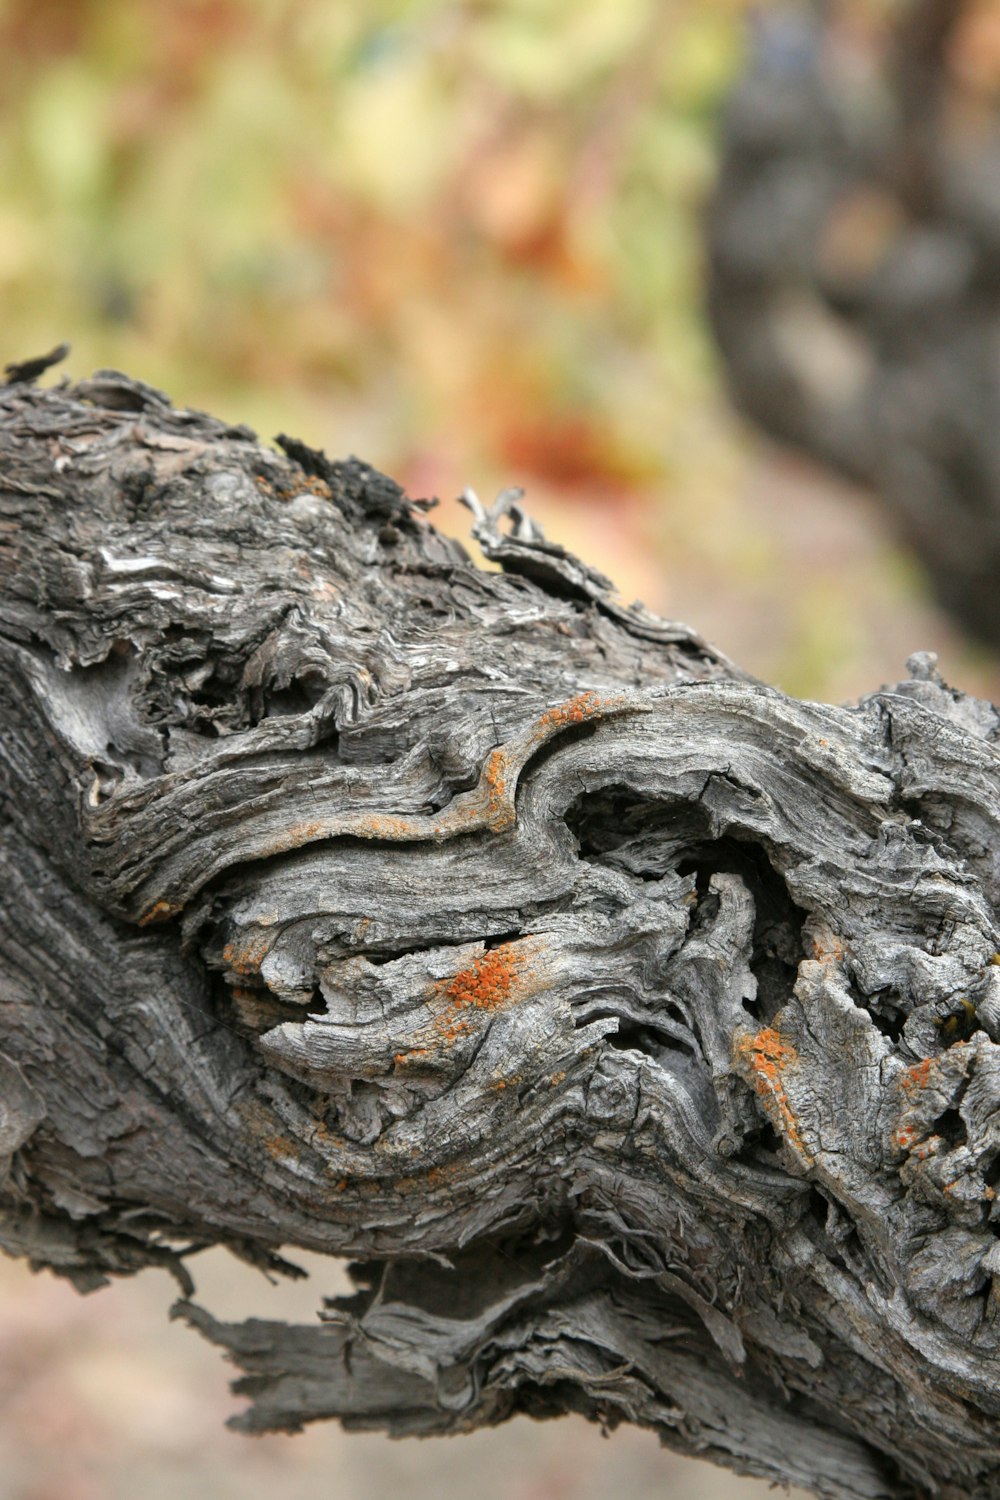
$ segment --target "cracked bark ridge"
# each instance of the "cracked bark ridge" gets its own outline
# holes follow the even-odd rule
[[[177,1311],[243,1366],[244,1430],[293,1429],[322,1416],[399,1435],[460,1432],[522,1412],[644,1424],[677,1450],[851,1500],[999,1495],[996,1181],[1000,1167],[1000,957],[996,711],[944,686],[928,656],[912,658],[910,679],[844,709],[794,701],[745,676],[685,628],[624,605],[600,575],[543,538],[510,491],[488,511],[470,496],[478,540],[503,571],[481,571],[386,477],[284,438],[282,453],[113,371],[70,386],[0,388],[0,761],[3,831],[0,853],[0,1243],[88,1288],[154,1263],[172,1267],[190,1297],[192,1252],[217,1243],[267,1269],[300,1246],[354,1259],[355,1295],[326,1304],[315,1327],[220,1323],[189,1299]]]

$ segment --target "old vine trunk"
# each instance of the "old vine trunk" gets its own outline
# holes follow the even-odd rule
[[[686,628],[623,605],[604,578],[543,538],[510,494],[474,518],[478,541],[502,571],[478,570],[388,478],[281,438],[282,453],[113,372],[42,391],[25,365],[0,392],[0,764],[3,834],[0,850],[0,1244],[89,1288],[154,1263],[172,1267],[191,1296],[191,1252],[219,1244],[267,1268],[295,1245],[355,1259],[356,1295],[327,1305],[315,1327],[220,1323],[188,1299],[179,1312],[244,1367],[245,1429],[293,1428],[321,1416],[401,1434],[460,1432],[522,1412],[645,1424],[678,1450],[845,1498],[1000,1496],[997,1178],[1000,1167],[1000,983],[997,711],[943,686],[927,657],[911,662],[911,679],[846,709],[797,702],[747,677]]]

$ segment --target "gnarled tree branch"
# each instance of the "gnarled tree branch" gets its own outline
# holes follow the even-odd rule
[[[509,493],[489,512],[473,501],[476,535],[502,572],[479,571],[389,479],[283,438],[282,453],[110,371],[86,381],[39,392],[27,376],[0,390],[0,650],[3,654],[0,1020],[0,1243],[89,1287],[152,1263],[172,1266],[190,1296],[190,1253],[217,1243],[266,1267],[295,1245],[355,1259],[356,1296],[327,1305],[317,1326],[222,1325],[189,1300],[178,1311],[244,1366],[245,1429],[292,1428],[326,1415],[399,1434],[464,1431],[520,1411],[647,1424],[674,1448],[839,1497],[999,1496],[996,1182],[1000,1145],[997,712],[943,686],[928,658],[914,658],[911,679],[845,710],[795,701],[751,680],[685,628],[624,606],[601,576],[543,538]]]

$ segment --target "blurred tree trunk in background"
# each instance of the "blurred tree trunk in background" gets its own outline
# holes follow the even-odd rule
[[[643,1424],[677,1450],[851,1500],[1000,1497],[997,1185],[1000,1156],[1000,840],[995,709],[944,687],[927,656],[911,660],[911,679],[845,710],[794,701],[750,679],[688,629],[623,603],[605,578],[541,535],[510,491],[487,511],[470,495],[476,539],[500,571],[478,570],[388,478],[283,437],[281,454],[114,371],[41,393],[30,361],[0,391],[0,723],[0,1245],[89,1289],[149,1265],[168,1266],[191,1298],[190,1255],[212,1244],[276,1271],[284,1245],[354,1258],[355,1295],[328,1303],[317,1325],[222,1324],[188,1299],[178,1311],[244,1366],[245,1430],[293,1429],[322,1416],[399,1435],[465,1432],[521,1412]]]
[[[963,0],[900,0],[885,28],[861,26],[866,8],[846,3],[764,7],[755,22],[750,62],[725,111],[720,174],[708,221],[709,312],[733,395],[740,409],[777,439],[794,445],[882,495],[903,535],[922,557],[940,601],[977,637],[1000,648],[1000,218],[1000,19],[994,6]]]

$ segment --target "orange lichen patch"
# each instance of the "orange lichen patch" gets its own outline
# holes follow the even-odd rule
[[[456,1020],[449,1012],[435,1018],[435,1027],[445,1042],[450,1045],[456,1041],[458,1037],[470,1033],[471,1027],[468,1021]]]
[[[297,489],[298,494],[306,492],[327,500],[332,500],[332,493],[328,483],[316,476],[309,476],[304,483],[298,484]]]
[[[242,948],[231,942],[224,946],[222,956],[231,971],[243,977],[250,977],[259,973],[260,966],[269,951],[269,944],[266,938],[258,938]]]
[[[516,1074],[506,1077],[502,1077],[492,1080],[489,1086],[493,1091],[502,1092],[509,1088],[516,1087],[522,1080],[521,1075]]]
[[[480,815],[482,794],[485,793],[487,819],[491,828],[501,831],[515,821],[513,798],[517,774],[526,751],[522,740],[520,752],[515,756],[507,746],[499,746],[490,753],[484,765],[476,795],[470,799],[465,816],[474,820]],[[543,713],[529,732],[527,749],[543,743],[560,729],[584,722],[620,707],[623,700],[619,697],[602,697],[592,690],[587,690]]]
[[[328,580],[322,579],[315,583],[311,591],[312,597],[330,601],[334,601],[340,598],[340,594],[336,587]]]
[[[502,746],[490,753],[485,764],[482,778],[485,788],[489,821],[495,828],[511,821],[513,812],[508,795],[508,787],[511,783],[512,768],[509,754]]]
[[[472,1029],[470,1021],[462,1014],[471,1010],[495,1011],[503,1008],[517,998],[518,985],[525,971],[526,957],[523,944],[503,944],[485,952],[449,980],[438,982],[434,987],[435,995],[446,1002],[446,1006],[434,1019],[435,1030],[449,1044]]]
[[[506,792],[509,767],[509,756],[503,747],[498,747],[488,756],[484,769],[484,779],[492,800],[503,798]]]
[[[287,838],[297,843],[321,836],[324,830],[324,824],[318,820],[310,820],[294,825],[287,830]]]
[[[458,1167],[454,1165],[442,1165],[432,1167],[424,1174],[400,1178],[393,1184],[397,1192],[406,1195],[416,1192],[423,1192],[429,1188],[433,1190],[445,1185],[457,1175]]]
[[[603,698],[592,690],[586,690],[560,705],[553,707],[541,715],[536,727],[543,734],[586,721],[615,706],[618,700],[611,698]]]
[[[794,1046],[781,1040],[780,1032],[773,1028],[765,1028],[752,1036],[744,1033],[737,1037],[735,1047],[738,1058],[750,1072],[755,1089],[791,1146],[806,1160],[812,1160],[812,1155],[806,1147],[789,1101],[782,1076],[784,1070],[798,1061],[798,1054]]]
[[[168,920],[180,912],[180,906],[161,899],[156,902],[139,920],[139,925],[143,927]]]
[[[442,980],[436,988],[455,1008],[497,1009],[509,1001],[516,976],[524,963],[524,956],[511,944],[503,944],[483,953],[446,983]]]
[[[290,851],[310,842],[345,834],[360,838],[400,841],[417,839],[427,836],[427,821],[403,815],[385,814],[370,814],[347,819],[316,819],[295,823],[271,839],[265,849],[267,855],[272,856]]]
[[[276,497],[283,502],[288,502],[307,492],[325,500],[332,500],[332,493],[328,483],[318,476],[307,474],[300,470],[296,475],[285,476],[276,474],[274,482],[260,475],[255,476],[256,485],[266,493]]]
[[[513,825],[517,819],[513,801],[517,767],[513,765],[510,754],[501,747],[491,752],[484,768],[483,781],[486,797],[486,814],[488,825],[496,832],[501,832]]]
[[[828,930],[824,930],[821,934],[814,936],[812,942],[812,950],[814,959],[822,963],[839,963],[843,961],[845,956],[845,947],[842,939]]]
[[[902,1079],[902,1086],[908,1090],[924,1088],[927,1084],[932,1065],[932,1059],[928,1057],[906,1069]]]
[[[909,1156],[911,1160],[922,1162],[939,1153],[943,1143],[941,1137],[935,1134],[929,1135],[915,1126],[899,1125],[893,1131],[893,1142],[897,1149]]]
[[[414,821],[406,816],[377,814],[362,818],[353,831],[360,837],[378,838],[389,840],[405,839],[419,836],[421,830],[414,825]]]
[[[264,1139],[263,1143],[266,1150],[273,1159],[280,1160],[298,1155],[298,1149],[293,1141],[284,1136],[277,1134]]]
[[[311,1134],[309,1143],[315,1148],[333,1152],[344,1151],[346,1144],[344,1137],[332,1130],[325,1120],[320,1120],[316,1124]],[[337,1162],[327,1164],[326,1171],[330,1173],[338,1170]]]
[[[262,855],[270,858],[290,851],[315,838],[319,837],[322,831],[322,825],[318,822],[313,822],[296,824],[270,837],[262,849]]]
[[[416,1047],[407,1051],[394,1054],[393,1060],[395,1067],[405,1067],[413,1064],[416,1059],[427,1055],[428,1051],[427,1047]]]
[[[277,835],[271,840],[266,850],[269,855],[281,854],[322,836],[324,829],[323,823],[318,820],[296,823]]]

